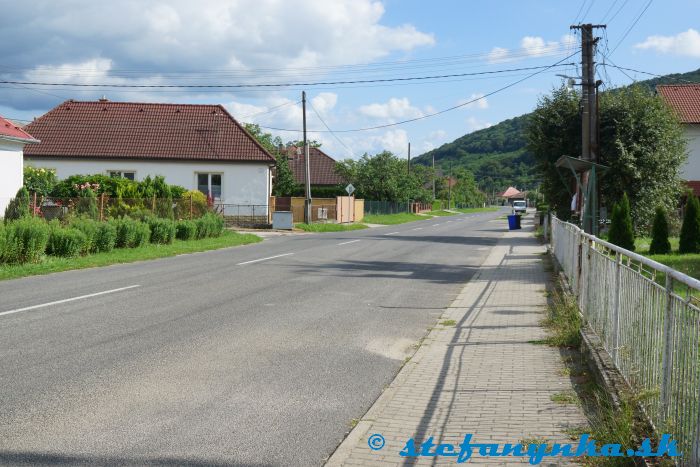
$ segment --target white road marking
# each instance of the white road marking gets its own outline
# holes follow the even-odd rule
[[[355,240],[344,242],[337,244],[338,246],[343,245],[349,244],[361,241],[361,240],[357,239],[359,240]]]
[[[437,224],[433,224],[432,227],[435,227],[441,225],[439,223]]]
[[[385,234],[386,235],[394,235],[400,233],[398,232],[393,232]]]
[[[4,312],[0,312],[0,316],[26,311],[50,306],[74,301],[89,298],[117,292],[139,287],[141,285],[133,285],[129,286],[100,292],[84,295],[70,298],[46,303],[31,306],[10,310]]]
[[[411,230],[422,230],[422,227],[418,227],[413,229]]]
[[[295,253],[287,253],[283,254],[267,257],[254,260],[247,261],[239,263],[236,264],[238,265],[243,265],[250,264],[267,260],[285,256],[293,255]]]

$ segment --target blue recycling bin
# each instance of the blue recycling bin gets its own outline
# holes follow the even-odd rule
[[[508,215],[508,220],[509,230],[514,230],[519,229],[521,228],[520,221],[520,216],[514,214],[512,215]]]

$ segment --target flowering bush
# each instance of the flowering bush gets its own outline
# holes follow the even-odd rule
[[[28,166],[24,168],[24,185],[30,193],[37,193],[37,195],[47,197],[58,182],[55,169],[39,168]]]

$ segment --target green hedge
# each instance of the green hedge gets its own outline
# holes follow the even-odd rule
[[[46,253],[50,255],[65,257],[74,257],[79,255],[86,250],[86,244],[89,244],[88,238],[82,231],[75,228],[59,228],[51,228],[46,249]]]
[[[16,220],[6,224],[5,231],[4,250],[1,252],[2,262],[11,263],[15,263],[38,262],[45,253],[49,235],[49,225],[42,219],[28,217]]]
[[[223,233],[224,227],[224,219],[220,216],[212,213],[208,213],[195,221],[197,225],[197,231],[196,238],[199,239],[210,237],[218,237]]]
[[[116,230],[116,238],[115,247],[120,248],[134,248],[144,245],[150,241],[150,229],[148,224],[127,218],[118,219],[110,221],[114,226]]]
[[[175,222],[169,219],[152,217],[147,220],[151,233],[150,242],[156,244],[169,244],[173,242],[176,234],[176,226]]]
[[[195,221],[185,220],[181,220],[176,223],[176,238],[182,240],[190,240],[196,238],[197,234],[197,224]]]

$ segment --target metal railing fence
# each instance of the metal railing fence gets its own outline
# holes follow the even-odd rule
[[[576,295],[585,324],[599,337],[604,348],[630,386],[639,394],[642,406],[650,421],[659,433],[669,433],[677,440],[683,456],[679,465],[700,465],[700,293],[700,281],[650,259],[614,245],[581,231],[578,227],[552,217],[551,248]]]

